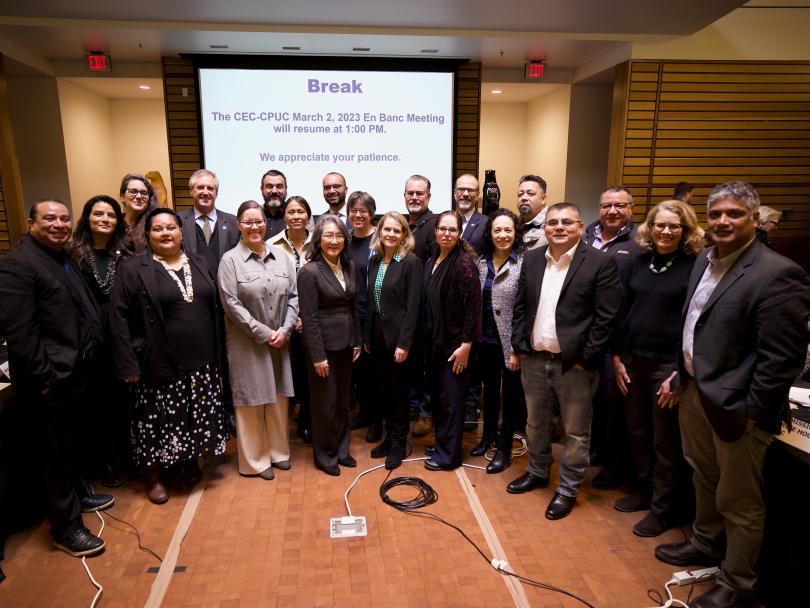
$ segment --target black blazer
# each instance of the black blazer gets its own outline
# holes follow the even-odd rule
[[[75,292],[59,260],[31,237],[27,235],[16,248],[0,259],[0,330],[7,338],[12,383],[17,391],[39,393],[70,377],[84,349],[91,345],[82,343],[88,334],[87,322],[79,294]],[[81,284],[86,290],[88,302],[95,307],[95,300],[86,285]],[[76,274],[81,282],[82,271],[76,268]],[[101,312],[96,307],[96,314],[101,320]]]
[[[577,363],[590,370],[597,370],[608,347],[610,338],[620,315],[623,291],[619,280],[616,262],[612,256],[581,242],[576,250],[563,284],[556,310],[556,330],[561,349],[563,372]],[[546,253],[548,246],[526,252],[519,277],[513,319],[512,343],[514,352],[520,354],[532,354],[531,336],[538,307],[543,279],[546,268]]]
[[[118,378],[123,379],[130,376],[141,376],[141,381],[152,386],[174,378],[177,370],[166,330],[161,308],[157,295],[156,273],[158,264],[153,258],[150,250],[124,262],[119,268],[119,273],[111,293],[110,312],[110,324],[112,344]],[[201,327],[200,331],[214,331],[219,352],[223,352],[221,345],[222,331],[219,325],[221,316],[218,310],[218,292],[214,278],[203,258],[187,254],[190,262],[209,281],[215,295],[211,308],[212,327]]]
[[[237,226],[237,218],[232,214],[216,209],[217,221],[214,227],[214,233],[218,239],[218,248],[220,260],[223,254],[237,245],[241,236]],[[197,244],[196,223],[194,217],[194,207],[179,212],[182,223],[183,250],[191,257],[197,254]]]
[[[435,233],[435,228],[438,217],[428,209],[423,214],[410,225],[410,229],[414,237],[415,243],[413,253],[420,259],[423,264],[435,253],[436,244]]]
[[[317,259],[301,267],[297,277],[300,313],[303,327],[302,338],[312,363],[327,360],[326,351],[338,351],[346,348],[360,345],[362,336],[355,305],[356,293],[356,279],[353,264],[343,265],[343,272],[346,285],[346,290],[341,286],[331,269],[323,259]]]
[[[387,269],[381,286],[379,322],[381,323],[386,348],[392,349],[398,348],[410,351],[418,324],[421,301],[422,277],[422,264],[418,257],[411,253],[398,262],[392,260]],[[371,257],[369,264],[368,295],[368,313],[364,330],[364,343],[371,344],[374,313],[374,289],[382,258],[376,254]]]
[[[462,238],[479,254],[483,243],[488,219],[486,216],[476,210],[473,214],[465,227]]]
[[[789,419],[788,396],[790,386],[801,371],[806,354],[807,336],[806,323],[810,314],[810,279],[798,265],[770,249],[759,241],[754,241],[723,277],[709,298],[695,326],[693,348],[693,364],[695,379],[704,410],[715,432],[725,441],[733,441],[743,436],[748,419],[767,432],[780,433],[781,421]],[[697,257],[689,282],[683,317],[684,323],[690,302],[708,264],[707,250]],[[688,378],[683,363],[683,349],[679,348],[680,378]]]

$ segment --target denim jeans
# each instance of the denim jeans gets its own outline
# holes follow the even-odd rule
[[[528,472],[549,479],[552,460],[551,443],[551,422],[556,402],[559,406],[566,433],[564,452],[560,465],[560,482],[556,491],[566,497],[576,497],[580,485],[585,477],[589,463],[589,456],[592,410],[592,399],[599,381],[598,372],[573,367],[563,374],[560,359],[552,359],[540,353],[535,353],[521,361],[521,376],[528,412],[527,428],[528,456]]]

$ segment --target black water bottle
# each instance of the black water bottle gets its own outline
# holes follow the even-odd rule
[[[491,169],[487,169],[485,172],[485,183],[483,193],[482,213],[488,216],[499,208],[499,203],[501,194],[496,179],[495,170]]]

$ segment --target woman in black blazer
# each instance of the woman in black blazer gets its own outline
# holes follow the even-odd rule
[[[372,458],[386,457],[385,467],[390,470],[400,466],[404,455],[409,423],[409,377],[406,363],[418,323],[421,298],[422,265],[418,257],[412,254],[414,240],[404,216],[396,212],[387,212],[381,219],[371,245],[373,253],[369,263],[368,284],[368,311],[364,334],[365,350],[372,354],[376,373],[376,381],[381,389],[386,427],[386,439],[371,451]]]
[[[350,236],[347,228],[336,216],[324,215],[318,221],[307,256],[309,263],[301,267],[298,276],[298,286],[300,309],[309,375],[310,401],[313,453],[316,467],[334,477],[340,474],[338,464],[348,467],[356,467],[356,461],[349,453],[349,430],[348,419],[352,363],[360,354],[361,333],[355,307],[356,289],[356,278],[348,246]]]

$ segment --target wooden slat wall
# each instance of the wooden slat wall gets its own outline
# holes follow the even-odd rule
[[[0,175],[0,256],[11,249],[11,238],[9,229],[8,218],[6,211],[6,206],[3,188],[2,177]]]
[[[810,63],[677,62],[673,61],[632,61],[626,85],[626,120],[623,126],[623,144],[611,148],[624,156],[611,164],[611,179],[628,185],[636,200],[636,219],[642,219],[651,206],[671,196],[676,182],[687,181],[695,186],[693,203],[703,221],[707,195],[716,184],[734,179],[741,179],[756,185],[764,204],[781,210],[792,209],[771,239],[786,242],[805,237],[810,229]]]
[[[192,206],[193,202],[188,191],[188,179],[193,172],[202,166],[202,155],[200,125],[198,111],[196,83],[194,76],[193,61],[172,57],[163,57],[162,64],[171,174],[171,185],[175,207],[178,211]],[[456,174],[467,173],[478,175],[481,63],[470,63],[459,67],[456,73],[457,82],[455,148]]]

